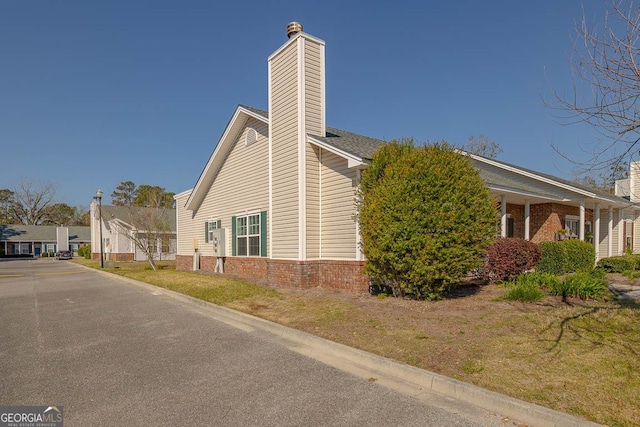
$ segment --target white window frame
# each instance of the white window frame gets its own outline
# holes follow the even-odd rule
[[[572,239],[576,239],[579,238],[580,221],[580,217],[575,215],[565,215],[565,228],[568,232],[567,236]],[[592,226],[590,221],[585,221],[585,225],[584,229],[585,235],[592,232]],[[575,230],[573,229],[575,225]]]
[[[236,216],[236,256],[251,257],[261,257],[261,243],[261,212],[256,212]],[[241,254],[241,241],[244,241],[244,247],[247,251]],[[257,246],[251,246],[251,240],[257,238]],[[257,223],[251,223],[251,218],[257,219]],[[243,227],[240,223],[244,220],[245,225]],[[253,247],[254,249],[254,253],[250,252]],[[255,253],[255,248],[257,248],[257,253]],[[257,228],[257,234],[255,232]]]

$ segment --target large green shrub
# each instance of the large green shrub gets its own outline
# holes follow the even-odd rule
[[[541,256],[536,266],[536,271],[544,273],[549,273],[559,275],[565,273],[566,259],[566,254],[559,242],[546,241],[538,243],[541,249]]]
[[[603,270],[608,273],[621,273],[627,271],[632,271],[640,269],[640,256],[634,255],[624,254],[626,255],[610,257],[600,259],[597,264],[597,268]]]
[[[594,245],[586,241],[574,240],[566,240],[558,243],[564,248],[566,255],[566,263],[567,261],[566,272],[569,273],[574,272],[589,271],[593,270],[595,263],[595,250]]]
[[[363,250],[367,258],[366,271],[373,280],[391,287],[395,296],[434,299],[441,298],[446,290],[466,275],[469,271],[482,265],[483,255],[494,238],[497,222],[497,211],[481,178],[468,158],[456,152],[446,142],[417,148],[411,140],[386,144],[374,153],[372,162],[362,173],[358,195],[359,205],[358,212],[363,242]]]
[[[559,275],[582,271],[589,271],[594,268],[595,258],[595,250],[592,244],[583,241],[575,240],[566,240],[564,241],[555,241],[541,242],[539,245],[541,249],[541,256],[536,268],[537,271]]]
[[[484,278],[492,282],[496,282],[514,279],[524,272],[532,269],[536,264],[540,258],[541,251],[538,245],[526,240],[514,238],[499,238],[486,250],[485,259]]]

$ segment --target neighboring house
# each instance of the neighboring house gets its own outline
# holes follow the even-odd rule
[[[174,260],[176,253],[176,209],[135,207],[129,206],[99,206],[95,201],[90,204],[92,256],[93,259],[100,259],[101,249],[105,260],[122,261],[142,261],[147,260],[145,253],[135,244],[136,240],[150,246],[155,260]],[[102,229],[102,247],[99,243]]]
[[[82,226],[72,226],[66,227],[38,225],[0,225],[0,256],[30,255],[35,256],[42,256],[43,253],[55,253],[61,250],[71,250],[76,256],[78,248],[89,244],[91,240],[90,235],[90,227]]]
[[[237,107],[194,187],[175,196],[177,219],[177,268],[184,270],[198,269],[224,272],[281,286],[300,287],[322,286],[365,291],[369,281],[363,273],[364,257],[361,251],[360,235],[355,215],[355,191],[361,171],[370,162],[373,153],[384,141],[328,127],[325,123],[325,86],[324,41],[302,32],[296,25],[289,24],[289,40],[268,58],[268,82],[269,112],[242,105]],[[556,239],[559,229],[568,228],[579,238],[598,242],[598,257],[623,253],[627,246],[633,246],[633,224],[638,206],[623,198],[587,189],[560,179],[490,159],[468,154],[478,169],[492,195],[498,199],[501,212],[500,235],[524,238],[537,242]]]

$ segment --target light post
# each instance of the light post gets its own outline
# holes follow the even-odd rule
[[[102,226],[101,203],[101,201],[103,193],[101,189],[99,188],[96,193],[93,200],[97,200],[98,204],[99,220],[99,228],[100,250],[100,267],[104,269],[103,251],[103,247]]]

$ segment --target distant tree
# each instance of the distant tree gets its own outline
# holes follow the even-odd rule
[[[66,204],[62,203],[51,204],[45,211],[45,213],[43,216],[42,225],[56,225],[60,226],[64,225],[67,226],[71,225],[75,225],[75,220],[77,209]]]
[[[82,226],[90,226],[90,211],[83,207],[76,207],[76,211],[73,225]]]
[[[53,203],[56,191],[54,184],[46,184],[36,185],[29,181],[23,180],[15,187],[10,205],[12,218],[19,224],[30,225],[40,225],[47,220],[50,208]]]
[[[479,174],[467,157],[460,154],[444,142],[417,148],[410,139],[386,144],[375,152],[371,163],[362,173],[357,195],[359,219],[364,253],[367,258],[366,269],[368,275],[377,282],[390,286],[396,296],[410,296],[415,298],[438,299],[451,287],[458,283],[470,271],[482,265],[484,252],[494,239],[497,229],[497,210]]]
[[[162,208],[174,208],[174,201],[173,197],[176,193],[168,192],[164,188],[157,186],[141,185],[137,188],[133,205],[137,206],[155,208],[159,207]]]
[[[173,208],[175,203],[173,197],[175,193],[166,191],[163,187],[147,185],[143,184],[138,186],[131,181],[122,181],[111,194],[112,200],[112,204],[118,206],[160,207],[163,208]]]
[[[640,7],[629,0],[613,0],[606,3],[607,9],[601,26],[589,25],[584,12],[581,20],[575,28],[576,34],[570,65],[573,82],[573,91],[568,94],[553,92],[553,101],[546,103],[548,107],[558,112],[559,117],[569,124],[580,122],[587,123],[603,136],[604,140],[583,153],[588,157],[584,161],[575,159],[575,155],[563,153],[558,146],[555,151],[587,172],[596,170],[615,173],[619,166],[623,166],[638,156],[640,139],[640,105],[637,101],[640,96]]]
[[[6,189],[0,189],[0,224],[15,224],[15,219],[13,215],[12,205],[14,198],[14,194],[12,190]]]
[[[122,181],[111,194],[112,204],[116,206],[129,206],[133,205],[134,200],[136,196],[136,185],[131,181]]]
[[[492,140],[481,134],[477,136],[470,136],[467,144],[462,148],[467,152],[481,156],[494,159],[503,151],[497,143]]]

